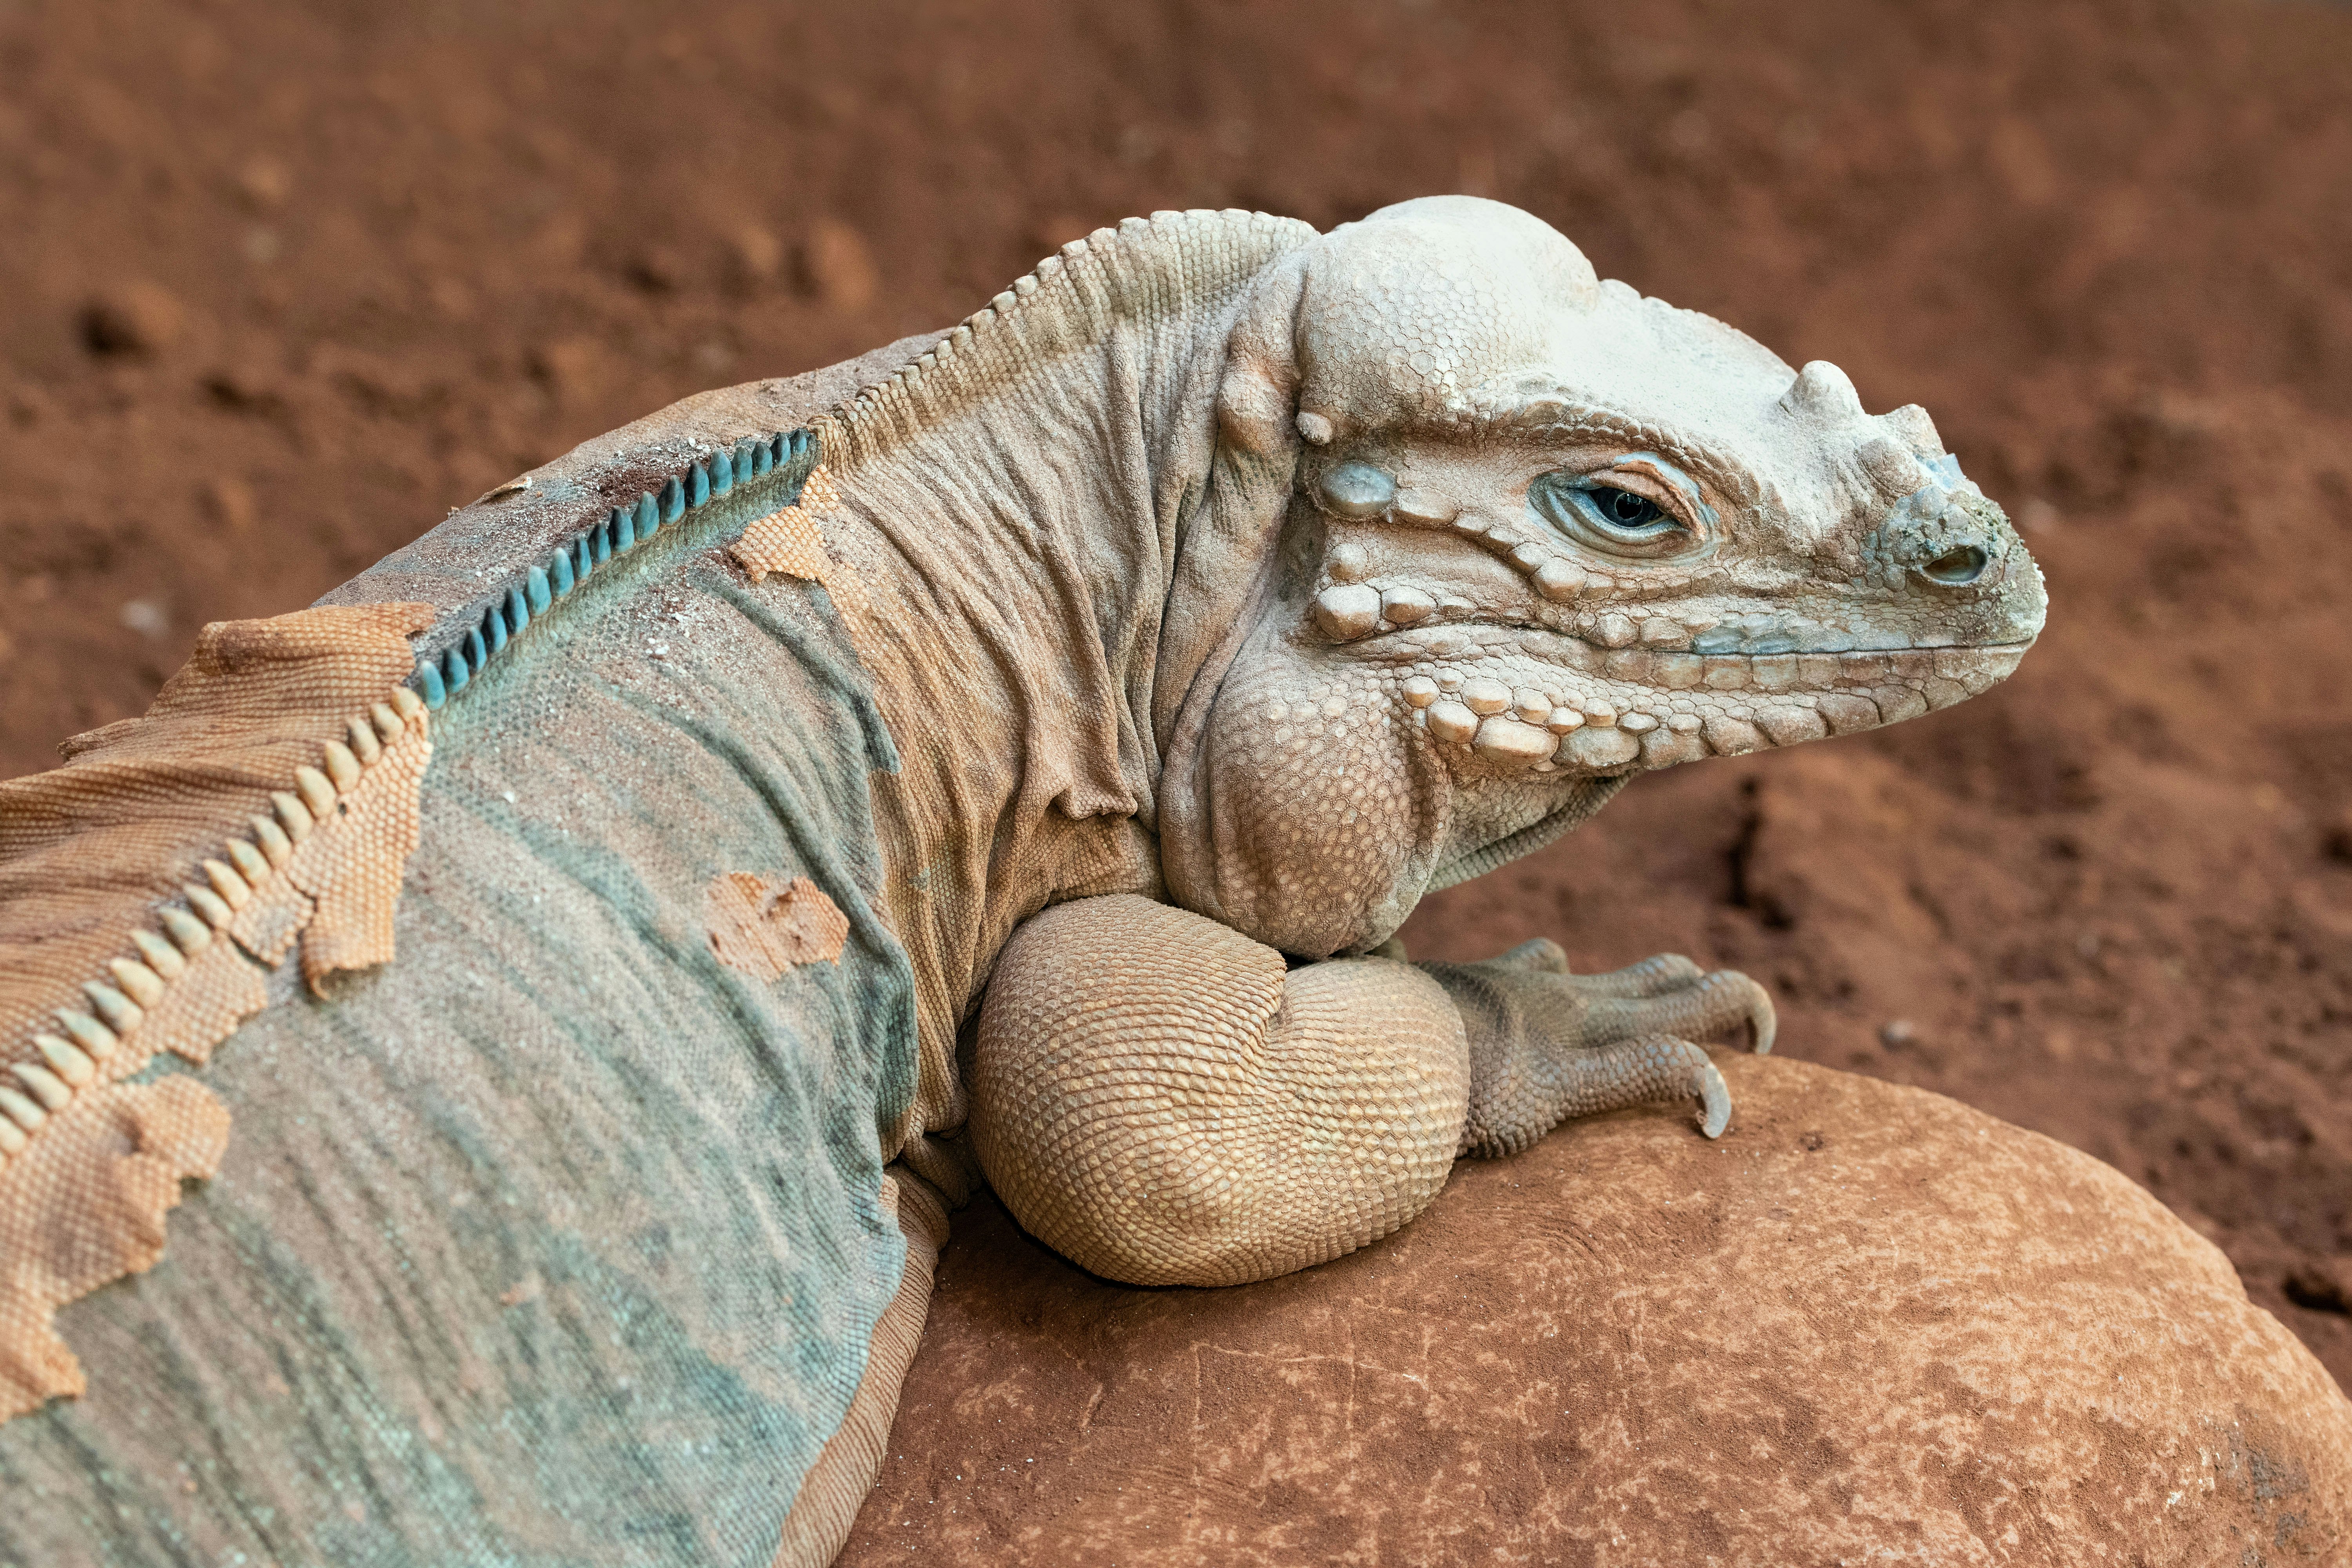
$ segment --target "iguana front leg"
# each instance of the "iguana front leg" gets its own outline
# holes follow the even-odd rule
[[[983,1000],[971,1072],[971,1134],[988,1179],[1017,1219],[1044,1241],[1097,1274],[1137,1284],[1231,1284],[1291,1272],[1357,1248],[1410,1221],[1442,1188],[1456,1152],[1468,1101],[1469,1056],[1461,1016],[1439,984],[1413,965],[1380,958],[1337,960],[1288,970],[1280,953],[1203,917],[1134,896],[1112,895],[1053,906],[1025,922],[1003,949]]]
[[[1416,966],[1387,957],[1333,960],[1288,970],[1279,953],[1210,920],[1132,896],[1111,896],[1058,905],[1028,921],[1003,951],[982,1006],[972,1066],[971,1133],[987,1176],[1017,1218],[1047,1244],[1103,1276],[1140,1284],[1228,1284],[1278,1275],[1344,1254],[1404,1225],[1434,1197],[1458,1153],[1503,1153],[1524,1146],[1565,1118],[1686,1093],[1703,1100],[1709,1135],[1720,1131],[1729,1108],[1719,1075],[1681,1034],[1706,1034],[1744,1020],[1769,1045],[1770,1005],[1744,975],[1702,975],[1685,960],[1657,960],[1610,976],[1571,977],[1556,944],[1533,942],[1486,964]]]

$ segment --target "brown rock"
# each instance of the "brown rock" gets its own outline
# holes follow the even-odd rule
[[[87,302],[80,316],[84,342],[93,353],[108,355],[149,355],[167,350],[182,339],[186,324],[185,310],[169,291],[152,282],[135,281],[100,293]]]
[[[532,350],[530,363],[531,371],[561,402],[572,405],[583,405],[604,393],[619,375],[620,369],[608,347],[592,337],[580,336],[542,343]]]
[[[257,212],[274,211],[284,205],[291,190],[291,173],[284,163],[268,154],[258,154],[246,161],[237,173],[236,184],[238,194],[247,205]]]
[[[257,515],[257,500],[252,486],[241,478],[225,475],[214,477],[200,490],[202,504],[206,514],[219,530],[229,534],[242,536],[251,532]]]
[[[856,229],[842,222],[827,219],[817,222],[795,249],[795,286],[834,310],[855,312],[871,305],[879,291],[879,274],[867,242]]]
[[[1126,1289],[1081,1274],[1032,1243],[986,1198],[959,1217],[884,1467],[842,1563],[1069,1562],[1731,1563],[1871,1562],[2168,1564],[2352,1560],[2352,1408],[2310,1352],[2248,1299],[2224,1257],[2109,1166],[1935,1095],[1783,1059],[1725,1058],[1738,1112],[1720,1143],[1693,1137],[1679,1108],[1624,1113],[1565,1129],[1518,1159],[1462,1165],[1433,1210],[1389,1241],[1307,1273],[1231,1290]]]
[[[683,253],[673,245],[651,244],[641,247],[631,255],[624,270],[627,280],[642,292],[652,295],[667,295],[677,292],[686,282],[688,268]]]
[[[2352,864],[2352,806],[2337,812],[2323,830],[2322,851],[2326,858],[2341,863]]]
[[[747,288],[769,282],[781,274],[785,258],[785,247],[773,231],[755,222],[739,226],[730,236],[729,249],[733,275],[738,286]]]
[[[2352,1257],[2331,1259],[2304,1259],[2286,1270],[2282,1282],[2283,1293],[2295,1305],[2308,1310],[2352,1316]]]

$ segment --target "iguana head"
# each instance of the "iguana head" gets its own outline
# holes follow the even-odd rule
[[[1741,332],[1596,277],[1579,250],[1538,219],[1490,201],[1433,197],[1337,229],[1268,269],[1232,333],[1217,403],[1222,441],[1237,451],[1295,458],[1279,543],[1253,624],[1215,689],[1192,773],[1211,846],[1171,882],[1180,898],[1288,951],[1318,954],[1377,943],[1426,891],[1535,847],[1591,809],[1626,774],[1871,728],[1958,702],[2004,678],[2042,627],[2046,600],[2039,572],[2000,509],[1965,479],[1920,407],[1869,416],[1843,373],[1820,361],[1796,371]]]

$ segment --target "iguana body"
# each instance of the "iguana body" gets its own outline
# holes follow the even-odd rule
[[[1074,245],[899,373],[851,398],[856,367],[697,399],[591,446],[465,513],[270,635],[221,630],[141,728],[102,732],[63,770],[6,786],[0,1053],[29,1068],[0,1183],[0,1367],[21,1415],[0,1431],[2,1556],[45,1562],[746,1563],[822,1561],[839,1542],[872,1474],[945,1217],[984,1173],[1026,1226],[1089,1268],[1139,1283],[1242,1281],[1324,1260],[1409,1221],[1460,1154],[1516,1149],[1570,1113],[1694,1094],[1713,1133],[1729,1109],[1696,1039],[1771,1017],[1759,987],[1675,960],[1572,978],[1545,943],[1481,966],[1412,966],[1384,947],[1423,891],[1493,867],[1574,826],[1633,771],[1866,726],[1958,700],[2004,675],[2041,625],[2039,575],[1915,410],[1870,421],[1834,369],[1790,370],[1730,330],[1602,283],[1556,233],[1493,203],[1412,203],[1327,236],[1262,215],[1163,215]],[[226,881],[173,899],[225,831],[248,840]],[[178,1176],[218,1172],[173,1215],[163,1265],[152,1263]],[[214,1060],[194,1078],[145,1059],[161,1047]],[[161,737],[224,759],[190,769]]]

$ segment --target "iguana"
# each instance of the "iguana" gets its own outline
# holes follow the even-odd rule
[[[1712,1137],[1731,1110],[1699,1041],[1743,1025],[1768,1049],[1773,1010],[1756,983],[1673,957],[1583,976],[1542,942],[1480,965],[1411,964],[1392,938],[1417,900],[1569,832],[1638,772],[1866,729],[1961,700],[2012,670],[2044,616],[2037,568],[1916,406],[1873,418],[1833,365],[1789,366],[1737,331],[1603,280],[1553,228],[1494,202],[1415,200],[1329,232],[1256,213],[1162,213],[1076,240],[953,331],[821,374],[693,397],[497,490],[303,613],[211,627],[147,715],[68,742],[65,766],[0,786],[1,1560],[36,1563],[770,1563],[829,1558],[874,1476],[949,1211],[985,1179],[1030,1230],[1091,1270],[1139,1284],[1243,1282],[1324,1261],[1407,1224],[1462,1157],[1518,1150],[1567,1116],[1689,1096]]]

